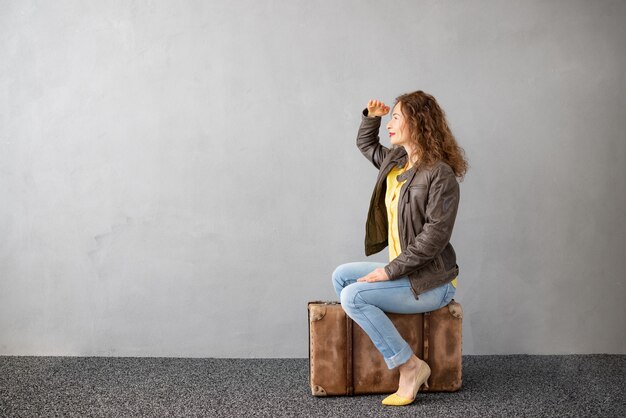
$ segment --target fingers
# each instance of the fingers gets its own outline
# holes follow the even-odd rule
[[[378,281],[381,281],[375,277],[369,275],[361,278],[357,279],[357,282],[366,282],[370,283]]]
[[[384,115],[388,113],[390,109],[391,108],[384,103],[384,102],[374,99],[370,99],[367,106],[368,110],[372,113],[376,115],[380,116]]]
[[[362,277],[357,279],[357,282],[369,282],[369,283],[389,280],[388,276],[384,269],[382,268],[377,268],[377,269]]]
[[[385,103],[378,100],[372,99],[370,99],[368,103],[368,106],[371,107],[378,107],[387,108],[389,107],[384,104]]]

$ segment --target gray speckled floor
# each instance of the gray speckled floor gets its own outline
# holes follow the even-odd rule
[[[306,359],[196,359],[162,358],[60,357],[22,357],[0,356],[0,415],[10,417],[33,416],[120,416],[287,417],[427,417],[552,416],[582,417],[587,416],[626,417],[626,355],[588,355],[542,356],[514,355],[510,356],[463,356],[463,387],[459,392],[419,394],[417,400],[409,407],[385,407],[380,404],[383,395],[324,398],[311,397],[308,386],[308,363]]]

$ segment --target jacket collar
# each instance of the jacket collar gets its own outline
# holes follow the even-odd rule
[[[393,149],[389,159],[392,164],[396,166],[401,167],[405,165],[407,161],[408,157],[405,148],[401,146]],[[409,182],[416,173],[418,168],[417,166],[414,166],[397,176],[398,181],[403,181],[409,179]],[[391,169],[391,163],[390,165],[389,169]]]

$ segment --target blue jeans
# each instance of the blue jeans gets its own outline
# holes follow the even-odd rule
[[[370,262],[354,262],[339,265],[333,273],[332,279],[335,290],[347,315],[351,318],[365,331],[384,358],[390,370],[407,362],[413,354],[411,347],[401,336],[393,324],[384,312],[407,314],[420,313],[432,311],[446,305],[453,299],[456,288],[450,283],[443,285],[420,294],[418,299],[413,295],[408,277],[403,277],[392,281],[372,282],[355,282],[359,278],[366,275],[376,269],[384,267],[386,263]]]

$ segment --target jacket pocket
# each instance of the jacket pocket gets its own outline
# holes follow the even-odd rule
[[[427,192],[427,188],[429,187],[425,184],[419,184],[415,185],[411,185],[408,187],[411,197],[416,196],[424,196]]]

